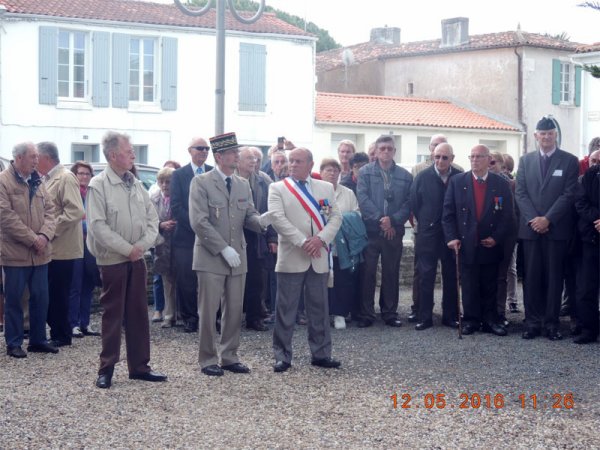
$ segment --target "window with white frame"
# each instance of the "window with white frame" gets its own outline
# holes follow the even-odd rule
[[[580,106],[581,102],[581,75],[582,67],[573,65],[570,61],[559,59],[552,59],[552,104],[564,106]]]
[[[430,158],[431,152],[429,147],[431,139],[430,137],[417,136],[417,158],[416,163],[418,164],[426,161]]]
[[[573,102],[573,67],[571,63],[565,62],[561,62],[560,77],[560,102],[570,104]]]
[[[155,67],[156,61],[156,41],[152,38],[142,38],[132,37],[130,40],[129,65],[129,100],[141,102],[155,102],[155,85],[156,71]]]
[[[87,46],[87,33],[79,31],[63,30],[59,30],[58,35],[57,55],[58,67],[57,82],[59,98],[80,100],[86,98],[88,94],[87,89]]]

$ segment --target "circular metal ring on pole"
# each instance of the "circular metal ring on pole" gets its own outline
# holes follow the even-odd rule
[[[233,0],[227,0],[229,9],[233,16],[240,22],[246,24],[252,24],[256,22],[260,18],[263,13],[265,6],[265,0],[260,0],[260,4],[258,9],[255,15],[249,18],[245,18],[239,15],[239,14],[234,7]],[[177,1],[179,0],[174,0]]]
[[[187,15],[194,16],[199,16],[203,15],[210,10],[213,2],[213,0],[208,0],[205,6],[197,10],[191,9],[182,2],[182,0],[174,0],[175,4],[178,8],[182,12]]]

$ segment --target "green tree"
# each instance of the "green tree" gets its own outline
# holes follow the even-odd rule
[[[330,35],[328,31],[321,28],[311,22],[306,23],[302,18],[274,8],[267,5],[264,10],[275,14],[277,18],[317,36],[316,51],[319,52],[341,47]],[[255,0],[234,0],[234,5],[237,11],[256,11],[259,5]],[[207,2],[213,0],[192,0],[187,3],[197,4],[200,7],[206,5]]]

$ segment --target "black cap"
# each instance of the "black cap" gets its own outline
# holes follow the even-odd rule
[[[543,118],[539,120],[536,126],[536,130],[542,131],[553,130],[551,129],[556,129],[556,124],[554,120],[550,118],[546,117],[543,117]]]

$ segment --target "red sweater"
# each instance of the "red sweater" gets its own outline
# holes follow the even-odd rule
[[[487,186],[487,182],[479,183],[474,177],[472,178],[473,186],[474,198],[476,210],[476,217],[478,222],[480,221],[484,208],[484,202]]]

